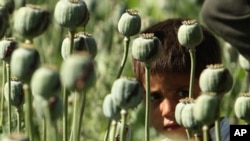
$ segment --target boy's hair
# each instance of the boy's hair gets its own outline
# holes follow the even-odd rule
[[[162,54],[156,61],[152,62],[151,67],[151,74],[157,74],[159,73],[164,74],[164,72],[190,73],[191,65],[190,55],[187,48],[180,45],[178,41],[177,35],[179,27],[183,24],[181,22],[188,19],[176,18],[178,19],[169,19],[162,22],[156,24],[143,31],[142,33],[154,33],[155,36],[159,38],[162,43],[163,50]],[[216,64],[221,63],[221,52],[219,43],[213,34],[209,32],[206,28],[202,26],[203,33],[204,37],[203,41],[196,48],[196,77],[200,77],[199,76],[201,72],[207,65],[212,64]],[[143,80],[144,76],[144,64],[134,59],[132,59],[132,65],[135,76],[139,80]]]

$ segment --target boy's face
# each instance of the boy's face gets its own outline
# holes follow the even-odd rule
[[[175,138],[175,137],[183,135],[182,137],[186,136],[185,128],[182,127],[177,124],[175,120],[175,108],[180,99],[183,98],[188,97],[189,89],[189,74],[175,73],[171,72],[167,72],[163,74],[151,75],[150,86],[151,84],[150,93],[151,102],[150,109],[150,121],[153,127],[159,132],[165,134],[169,137],[170,136]],[[194,87],[193,92],[193,97],[195,98],[200,94],[200,90],[199,86],[198,79],[195,79]],[[143,84],[145,89],[145,81]]]

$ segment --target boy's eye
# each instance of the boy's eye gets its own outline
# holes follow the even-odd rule
[[[179,98],[185,98],[189,96],[189,91],[185,90],[181,90],[180,92],[179,90],[177,94]]]
[[[158,92],[152,92],[150,95],[150,99],[151,101],[160,100],[163,98],[162,94]]]

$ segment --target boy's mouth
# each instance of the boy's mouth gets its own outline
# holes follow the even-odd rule
[[[175,130],[181,127],[179,124],[177,124],[175,120],[171,120],[165,119],[164,124],[164,129],[169,131],[174,130]]]

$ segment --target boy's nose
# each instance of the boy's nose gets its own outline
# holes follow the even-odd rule
[[[171,101],[165,98],[160,104],[160,110],[163,118],[164,117],[169,118],[173,118],[174,114],[174,103]]]

